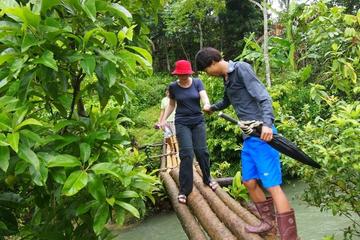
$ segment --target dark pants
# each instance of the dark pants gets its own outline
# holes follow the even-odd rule
[[[200,124],[191,125],[175,124],[177,140],[179,145],[180,169],[179,177],[180,185],[180,194],[183,194],[187,196],[191,193],[193,186],[193,163],[194,153],[202,171],[203,177],[203,182],[208,185],[210,182],[210,168],[209,155],[206,142],[206,137],[205,122],[198,123]]]

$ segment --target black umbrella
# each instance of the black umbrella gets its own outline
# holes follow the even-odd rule
[[[312,159],[304,152],[293,143],[285,138],[277,134],[273,134],[273,139],[267,143],[280,152],[300,162],[313,167],[320,169],[321,168],[320,164],[316,162]],[[219,116],[235,124],[239,125],[242,130],[247,134],[251,136],[260,137],[261,134],[262,122],[258,121],[239,121],[221,112],[220,111]]]

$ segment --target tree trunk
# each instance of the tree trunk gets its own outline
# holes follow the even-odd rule
[[[268,87],[271,87],[271,75],[270,62],[268,50],[268,21],[267,4],[266,0],[264,0],[263,4],[263,8],[264,26],[264,42],[263,46],[265,66],[266,70],[266,82]]]
[[[208,204],[200,193],[198,189],[194,186],[191,194],[187,198],[187,204],[191,209],[194,214],[212,240],[235,240],[237,239],[228,229],[216,215],[211,209]],[[179,169],[175,168],[169,173],[178,184],[179,182]]]
[[[181,38],[179,38],[180,44],[186,59],[189,60],[189,57],[185,49],[182,41]]]
[[[254,226],[260,224],[260,220],[257,218],[251,213],[246,209],[240,205],[240,203],[235,200],[226,193],[223,189],[220,189],[216,191],[217,196],[234,212],[242,219],[247,223]]]
[[[168,44],[166,38],[164,41],[164,46],[166,58],[166,63],[167,71],[170,72],[171,70],[169,58],[168,48]]]
[[[206,199],[211,208],[232,233],[239,239],[248,240],[260,240],[264,239],[259,236],[259,235],[245,232],[245,228],[246,223],[229,208],[208,186],[205,186],[199,174],[194,170],[194,183],[197,188],[201,192],[202,196]],[[215,190],[219,191],[220,189]]]
[[[198,23],[199,31],[200,45],[200,49],[204,48],[203,47],[203,33],[201,23]]]
[[[206,240],[207,238],[196,219],[194,217],[187,206],[182,204],[178,203],[177,196],[179,191],[177,185],[171,177],[167,172],[160,172],[160,176],[166,188],[167,192],[172,204],[173,208],[176,213],[185,232],[187,236],[190,240]]]
[[[271,76],[270,63],[268,51],[268,19],[267,6],[267,1],[265,0],[263,0],[263,6],[254,0],[248,0],[257,6],[261,9],[263,13],[264,23],[264,37],[263,50],[265,66],[266,82],[268,87],[271,87],[271,81],[270,74]]]
[[[233,181],[233,177],[227,177],[223,178],[218,178],[213,180],[216,181],[221,187],[226,186],[227,186],[231,185]]]

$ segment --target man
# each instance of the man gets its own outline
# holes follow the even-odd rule
[[[261,216],[261,224],[257,226],[246,226],[246,231],[253,233],[266,233],[272,230],[274,227],[275,216],[274,205],[276,210],[276,216],[281,240],[298,240],[297,233],[294,210],[291,208],[286,196],[281,187],[282,179],[279,153],[265,142],[271,141],[273,134],[276,130],[273,124],[274,118],[271,102],[271,98],[265,87],[257,78],[250,65],[244,62],[228,62],[223,59],[220,52],[213,48],[203,48],[196,54],[196,61],[197,69],[201,71],[205,71],[208,75],[222,77],[224,81],[224,96],[222,101],[207,107],[203,110],[209,113],[220,110],[232,105],[239,119],[244,120],[257,120],[263,122],[262,130],[260,138],[245,136],[241,155],[243,183],[247,188],[251,198],[255,204]],[[267,198],[256,180],[261,180],[262,184],[271,195],[272,198]]]

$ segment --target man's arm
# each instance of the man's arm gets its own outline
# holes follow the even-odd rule
[[[262,117],[263,125],[261,134],[260,138],[265,141],[270,141],[273,137],[272,125],[274,121],[274,118],[271,98],[268,92],[265,87],[260,81],[252,69],[251,65],[246,63],[241,63],[241,69],[240,74],[242,74],[244,81],[245,86],[251,96],[255,98],[259,105],[262,111]]]
[[[224,91],[224,95],[222,100],[212,105],[211,104],[210,110],[211,112],[216,111],[222,110],[226,108],[230,105],[230,101],[227,95],[225,89]]]
[[[251,96],[256,99],[262,111],[262,120],[264,123],[264,125],[271,128],[274,121],[274,118],[271,98],[268,92],[263,84],[259,80],[249,64],[245,63],[241,63],[241,69],[240,73],[243,77],[245,86]]]

